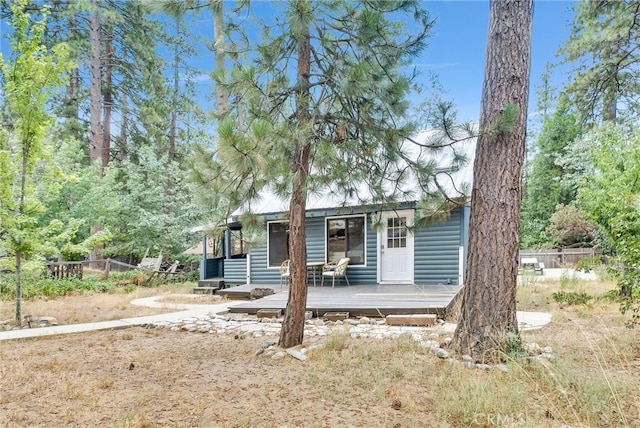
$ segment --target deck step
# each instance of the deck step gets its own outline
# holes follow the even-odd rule
[[[258,318],[278,318],[283,315],[282,314],[282,310],[280,309],[259,309],[256,314]]]
[[[432,326],[436,325],[437,318],[437,314],[414,314],[410,315],[386,315],[386,325],[409,326]]]
[[[193,290],[193,294],[214,294],[221,288],[217,287],[194,287]]]
[[[198,287],[217,287],[217,289],[221,289],[225,288],[225,285],[224,278],[208,278],[210,279],[200,280],[198,282]]]
[[[330,321],[336,321],[340,320],[341,321],[345,320],[349,318],[349,312],[325,312],[323,316],[324,319]]]

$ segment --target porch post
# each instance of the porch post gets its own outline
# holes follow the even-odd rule
[[[231,229],[227,228],[224,235],[223,256],[226,260],[227,259],[231,258],[232,252],[231,246],[232,248]]]
[[[202,257],[200,263],[200,271],[199,276],[200,280],[202,280],[206,279],[207,275],[206,268],[207,270],[207,237],[205,233],[203,236],[203,250]]]
[[[246,282],[247,284],[251,284],[251,255],[249,252],[246,256]]]

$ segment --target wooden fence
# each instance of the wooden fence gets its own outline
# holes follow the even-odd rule
[[[94,273],[101,270],[104,279],[107,279],[110,273],[114,271],[120,272],[134,270],[139,270],[153,272],[155,269],[144,268],[112,259],[102,259],[104,260],[86,261],[62,262],[45,262],[47,273],[51,278],[60,279],[66,279],[75,278],[82,279],[85,266],[89,272]],[[197,264],[187,263],[181,267],[181,272],[190,273],[198,268]]]
[[[83,275],[83,264],[82,260],[77,262],[47,262],[46,265],[48,275],[53,278],[58,279],[68,279],[73,278],[82,279]]]
[[[564,248],[560,250],[539,249],[541,250],[520,250],[519,261],[523,258],[529,258],[536,257],[538,262],[544,263],[545,268],[561,268],[574,266],[580,260],[586,258],[591,258],[595,257],[595,248]]]

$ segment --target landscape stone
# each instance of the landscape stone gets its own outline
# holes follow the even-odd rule
[[[440,343],[434,340],[427,340],[422,342],[421,341],[420,345],[426,348],[431,349],[439,349],[440,347]]]
[[[307,360],[307,356],[303,353],[298,350],[293,348],[290,348],[286,350],[287,353],[293,357],[301,361],[305,361]]]
[[[437,357],[441,359],[448,359],[449,357],[449,352],[443,349],[438,349],[435,353],[436,357]]]
[[[379,339],[393,337],[408,336],[422,347],[429,350],[435,357],[455,363],[448,351],[441,346],[448,347],[452,340],[450,336],[441,337],[448,334],[448,323],[431,329],[425,326],[414,326],[388,325],[384,320],[380,321],[366,317],[356,319],[347,318],[343,321],[339,320],[335,321],[319,319],[308,320],[305,324],[305,337],[320,337],[320,339],[299,350],[294,349],[293,353],[306,359],[308,354],[325,346],[327,342],[324,337],[334,331],[344,331],[347,324],[350,335],[355,338],[374,338]],[[237,339],[243,339],[245,334],[251,334],[255,337],[274,337],[280,334],[282,325],[281,320],[269,318],[267,322],[263,322],[254,316],[244,314],[235,314],[232,316],[211,315],[207,317],[191,318],[174,321],[166,321],[150,324],[150,328],[165,328],[174,331],[185,331],[192,332],[197,331],[221,334],[234,334]],[[256,356],[260,355],[277,359],[281,359],[292,352],[282,350],[278,351],[275,347],[277,341],[269,340],[262,343],[261,348],[255,352]],[[531,354],[535,353],[533,359],[553,359],[551,352],[551,347],[541,348],[537,343],[523,343],[524,348]],[[494,368],[504,372],[508,372],[508,368],[505,364],[495,366],[483,365],[476,365],[470,355],[462,355],[462,362],[464,367],[485,370]],[[362,320],[368,318],[368,322]]]
[[[542,351],[541,347],[536,343],[534,342],[530,342],[532,343],[526,343],[524,344],[524,348],[529,354],[534,355],[540,354]]]
[[[275,291],[271,288],[256,288],[250,291],[250,298],[253,299],[257,299],[262,298],[268,295],[275,294]]]
[[[271,359],[278,360],[282,359],[283,358],[287,355],[286,352],[282,351],[281,351],[274,353],[271,357]]]
[[[59,325],[59,324],[56,318],[51,316],[44,316],[38,318],[38,324],[40,327],[55,326]]]

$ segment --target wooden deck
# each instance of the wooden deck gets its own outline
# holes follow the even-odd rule
[[[307,311],[312,311],[314,317],[321,316],[328,312],[349,312],[350,316],[367,316],[380,317],[392,314],[424,314],[429,313],[443,316],[447,307],[461,287],[448,285],[419,286],[413,285],[353,285],[355,286],[323,287],[308,287]],[[230,312],[255,314],[259,309],[285,309],[288,295],[288,286],[281,290],[279,285],[264,285],[250,284],[218,291],[218,294],[225,295],[229,298],[250,298],[251,290],[257,288],[272,288],[276,293],[262,298],[248,301],[230,308]]]

